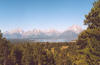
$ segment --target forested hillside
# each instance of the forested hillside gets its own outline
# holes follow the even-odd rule
[[[71,44],[67,43],[59,43],[61,42],[57,43],[52,43],[44,42],[46,43],[42,42],[37,42],[39,43],[33,42],[34,43],[30,42],[19,42],[12,44],[14,43],[8,43],[10,42],[5,40],[7,39],[2,38],[2,35],[0,38],[0,48],[1,46],[0,53],[0,64],[3,65],[67,65],[65,64],[70,65],[73,63],[73,57],[70,57],[70,54],[72,54],[73,56],[72,51],[75,55],[75,53],[74,53],[76,48],[75,43],[69,43]]]
[[[86,30],[85,30],[79,35],[78,40],[75,41],[77,42],[67,42],[69,43],[65,42],[65,43],[60,42],[56,43],[42,42],[28,42],[30,41],[24,42],[19,42],[13,43],[12,41],[12,43],[8,41],[4,38],[3,39],[1,32],[0,35],[0,65],[100,65],[100,0],[98,0],[98,1],[94,3],[93,8],[92,8],[90,13],[84,17],[86,17],[85,21],[84,19],[84,24],[88,26]]]

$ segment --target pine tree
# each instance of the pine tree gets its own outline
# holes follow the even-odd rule
[[[10,49],[10,45],[8,41],[4,38],[3,39],[2,34],[0,30],[0,64],[3,65],[7,65],[8,61],[8,58],[10,50],[8,49]]]
[[[83,31],[79,36],[77,43],[79,45],[79,49],[80,48],[82,53],[86,55],[87,59],[88,60],[86,60],[89,65],[99,65],[100,63],[100,0],[96,1],[93,5],[93,8],[92,8],[90,13],[84,17],[86,17],[85,21],[84,19],[84,24],[88,26],[87,30]]]

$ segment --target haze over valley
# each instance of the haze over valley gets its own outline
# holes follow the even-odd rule
[[[24,39],[38,42],[67,42],[77,39],[78,35],[83,29],[78,25],[73,25],[69,27],[65,30],[63,31],[59,31],[52,29],[51,31],[51,29],[47,31],[48,30],[44,30],[44,31],[39,29],[35,29],[27,31],[25,31],[21,29],[16,29],[4,32],[3,36],[10,40],[13,39]]]

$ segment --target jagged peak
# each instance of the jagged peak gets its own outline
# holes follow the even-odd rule
[[[81,26],[75,24],[71,26],[66,30],[68,30],[78,33],[82,32],[82,30],[83,30]]]

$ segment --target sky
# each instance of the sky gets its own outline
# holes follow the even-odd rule
[[[68,28],[68,27],[73,25],[74,24],[80,25],[80,26],[84,28],[83,22],[85,18],[84,15],[88,14],[88,13],[91,9],[92,8],[92,4],[94,0],[0,0],[0,27],[1,31],[5,31],[13,29],[20,28],[24,30],[31,30],[35,28],[36,29],[44,29],[42,30],[51,29],[64,30]]]

